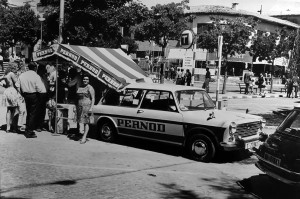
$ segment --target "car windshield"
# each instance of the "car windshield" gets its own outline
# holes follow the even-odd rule
[[[180,110],[185,111],[201,110],[208,109],[213,109],[215,108],[215,104],[214,103],[210,97],[205,91],[201,90],[181,90],[175,92],[176,100],[178,101],[179,107]]]
[[[295,136],[300,137],[300,112],[299,110],[295,110],[291,112],[279,126],[278,128],[283,132],[286,133],[291,134]]]

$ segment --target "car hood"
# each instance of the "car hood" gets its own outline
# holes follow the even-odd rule
[[[290,135],[286,133],[279,133],[278,131],[275,133],[270,135],[266,141],[264,145],[266,152],[271,153],[275,152],[276,153],[280,152],[279,153],[286,157],[300,157],[300,139],[299,137]]]
[[[259,121],[263,118],[262,117],[254,115],[244,113],[240,113],[231,111],[220,110],[214,109],[210,109],[212,110],[190,111],[184,111],[183,113],[185,122],[199,123],[199,122],[203,124],[208,124],[222,126],[228,126],[231,122],[235,122],[238,124],[254,122]]]

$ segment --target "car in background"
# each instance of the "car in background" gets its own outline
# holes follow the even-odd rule
[[[300,106],[296,106],[288,115],[283,121],[277,128],[274,134],[270,135],[266,140],[259,148],[255,153],[258,158],[258,161],[255,165],[262,171],[272,178],[287,184],[294,185],[300,185]]]
[[[210,162],[221,149],[226,151],[252,149],[262,143],[260,139],[265,122],[262,117],[244,113],[239,113],[223,110],[216,109],[213,101],[204,89],[187,86],[147,83],[136,83],[127,85],[120,94],[114,91],[109,93],[101,100],[101,104],[94,106],[92,111],[95,118],[95,124],[102,140],[109,142],[113,142],[120,135],[173,144],[183,146],[190,158],[199,161]]]

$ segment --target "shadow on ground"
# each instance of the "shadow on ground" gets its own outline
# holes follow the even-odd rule
[[[199,183],[197,191],[193,190],[186,189],[174,183],[169,184],[165,184],[161,183],[159,184],[163,187],[163,191],[160,194],[160,198],[167,199],[167,198],[186,199],[198,199],[202,198],[209,199],[217,198],[238,199],[246,199],[253,198],[253,196],[239,187],[230,177],[221,177],[219,178],[205,178],[199,179]]]
[[[251,177],[237,182],[237,184],[241,186],[246,192],[250,193],[258,198],[265,199],[270,199],[268,198],[277,199],[287,198],[290,199],[299,199],[300,195],[300,188],[298,187],[293,187],[282,183],[271,178],[264,174],[259,174],[261,175],[256,175]]]

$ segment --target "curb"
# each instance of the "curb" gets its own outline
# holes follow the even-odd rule
[[[239,95],[223,96],[218,97],[223,100],[230,99],[245,99],[260,98],[274,98],[285,97],[281,94],[269,94],[271,95],[266,94],[265,96],[253,95]],[[212,99],[216,99],[215,95],[214,97],[211,96]]]

